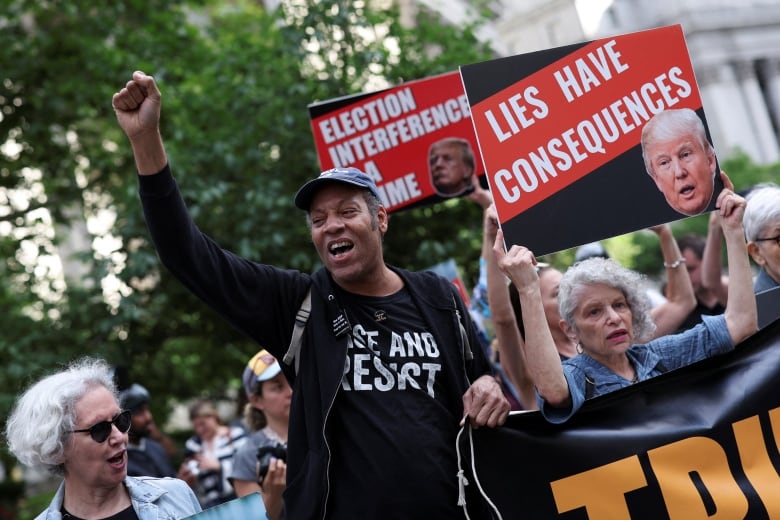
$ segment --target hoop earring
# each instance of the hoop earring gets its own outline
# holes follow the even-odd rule
[[[582,354],[583,353],[583,349],[580,343],[578,341],[575,348],[578,354]]]

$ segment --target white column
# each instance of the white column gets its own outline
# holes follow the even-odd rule
[[[746,107],[752,122],[752,135],[758,155],[752,158],[762,164],[776,163],[780,158],[780,151],[770,119],[769,107],[766,102],[757,79],[755,69],[752,62],[743,61],[736,64],[735,68],[740,88],[745,100]]]
[[[780,129],[780,59],[774,58],[770,58],[762,62],[761,66],[763,75],[765,79],[765,93],[770,112],[770,115],[775,124],[775,128]],[[776,139],[780,137],[776,135]]]
[[[749,113],[745,104],[736,80],[736,76],[731,66],[725,64],[713,64],[696,71],[697,81],[699,85],[705,114],[716,152],[723,160],[735,152],[737,148],[757,160],[758,152],[751,137],[752,131]]]

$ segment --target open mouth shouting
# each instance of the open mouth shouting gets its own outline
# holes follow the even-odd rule
[[[122,450],[117,454],[107,459],[109,463],[113,466],[120,466],[124,465],[125,459],[126,450]]]
[[[350,251],[354,248],[354,244],[350,241],[346,240],[341,240],[331,243],[328,247],[328,252],[336,258],[338,258],[342,256]]]

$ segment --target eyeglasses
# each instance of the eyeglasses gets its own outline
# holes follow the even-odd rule
[[[778,236],[763,238],[757,238],[754,240],[755,242],[772,241],[776,242],[780,247],[780,235],[776,235]]]
[[[128,432],[131,426],[131,416],[132,414],[130,410],[126,410],[119,413],[109,421],[102,421],[86,429],[71,430],[70,433],[89,433],[94,442],[101,443],[105,442],[112,432],[112,425],[115,425],[120,432],[124,433]]]

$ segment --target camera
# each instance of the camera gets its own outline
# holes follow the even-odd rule
[[[279,442],[273,442],[275,443],[263,445],[258,448],[256,456],[258,461],[258,469],[257,471],[258,483],[262,483],[268,471],[271,460],[273,458],[282,460],[286,462],[287,458],[287,445]]]

